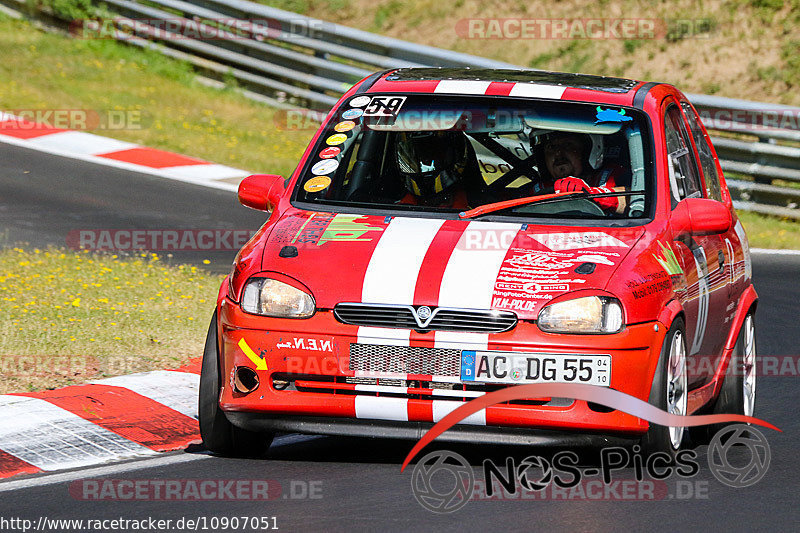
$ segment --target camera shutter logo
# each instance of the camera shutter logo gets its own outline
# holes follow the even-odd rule
[[[431,452],[418,461],[412,472],[411,482],[413,495],[420,505],[433,512],[445,514],[453,512],[463,507],[470,499],[474,490],[475,477],[471,466],[460,454],[444,450]]]
[[[543,490],[549,486],[553,479],[553,471],[549,462],[545,459],[539,456],[529,456],[519,463],[517,470],[517,475],[520,486],[530,491],[539,491]],[[538,470],[539,474],[535,474]]]
[[[745,424],[737,424],[723,428],[715,434],[708,448],[708,461],[709,467],[715,477],[723,484],[736,488],[743,488],[753,485],[762,479],[768,470],[771,458],[770,447],[764,435],[753,427]],[[740,461],[735,461],[736,455],[746,455],[750,456],[746,465],[740,466],[733,464]]]

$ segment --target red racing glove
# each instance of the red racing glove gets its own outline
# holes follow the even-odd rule
[[[619,197],[602,197],[600,198],[592,198],[592,200],[600,206],[604,210],[617,210],[619,203]],[[588,189],[590,194],[611,193],[616,192],[612,189],[607,187],[592,187]]]
[[[586,182],[579,178],[570,176],[570,177],[563,178],[555,181],[554,188],[556,193],[568,192],[590,191],[590,188]]]
[[[554,184],[555,193],[566,192],[574,192],[585,191],[591,194],[611,193],[614,190],[606,187],[590,187],[582,178],[570,177],[559,179]],[[619,204],[618,197],[604,197],[602,198],[595,198],[592,200],[605,210],[616,210]]]

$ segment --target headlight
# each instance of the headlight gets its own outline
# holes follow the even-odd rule
[[[599,296],[587,296],[559,302],[546,306],[539,312],[538,325],[541,330],[549,332],[570,333],[615,333],[621,330],[623,325],[622,307],[619,301],[615,298]]]
[[[286,318],[307,318],[313,315],[315,311],[315,303],[313,297],[309,294],[288,284],[273,279],[257,277],[249,279],[244,289],[241,304],[242,309],[247,312],[266,316]]]

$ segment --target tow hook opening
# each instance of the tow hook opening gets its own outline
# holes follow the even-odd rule
[[[259,379],[257,373],[251,368],[244,366],[240,366],[235,369],[234,378],[234,388],[237,392],[247,394],[253,392],[259,385]]]

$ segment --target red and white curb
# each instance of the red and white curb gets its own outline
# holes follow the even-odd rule
[[[195,363],[179,371],[155,371],[109,378],[56,390],[4,395],[0,395],[0,479],[25,474],[48,472],[97,465],[114,461],[151,456],[161,452],[183,449],[192,443],[200,442],[197,420],[197,404],[199,381],[199,364]]]
[[[243,170],[209,162],[203,160],[80,131],[66,130],[31,122],[7,113],[0,112],[0,142],[28,148],[47,153],[185,182],[236,192],[239,184],[224,181],[242,178],[252,173]]]

